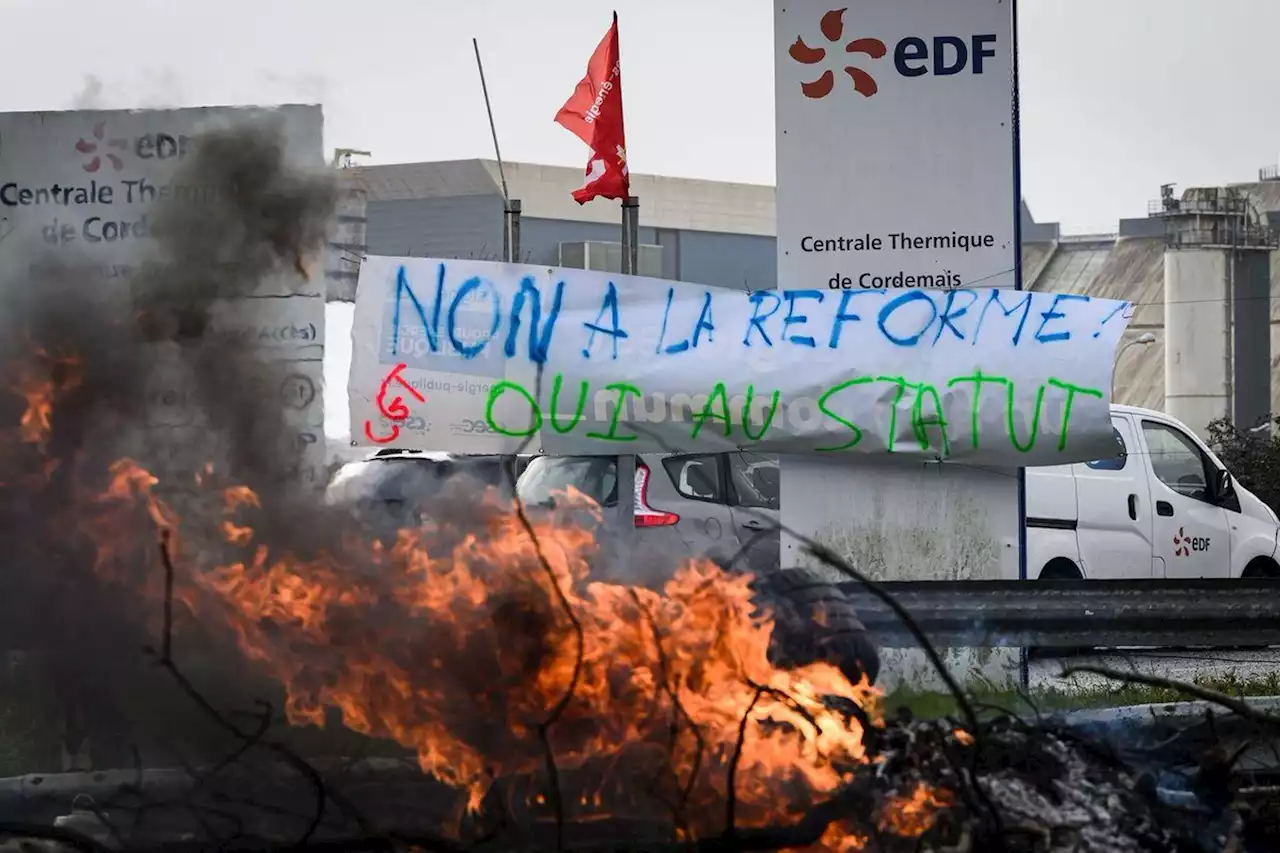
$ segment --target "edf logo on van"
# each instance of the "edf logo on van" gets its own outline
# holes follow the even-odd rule
[[[1192,552],[1202,553],[1208,551],[1210,547],[1210,537],[1193,537],[1186,534],[1184,528],[1180,527],[1173,537],[1174,555],[1183,557],[1190,556]]]
[[[996,57],[997,34],[992,33],[977,34],[907,35],[895,41],[892,52],[893,70],[901,77],[908,78],[957,76],[963,73],[978,75],[985,73],[985,60]],[[835,9],[824,14],[819,22],[819,30],[836,55],[828,61],[828,47],[812,47],[799,35],[788,50],[788,55],[799,64],[817,66],[833,61],[848,78],[854,91],[869,99],[879,91],[872,63],[885,57],[889,52],[885,42],[878,38],[853,36],[846,38],[844,15],[848,9]],[[800,84],[802,94],[811,99],[826,98],[835,88],[836,74],[834,68],[827,68],[815,77]]]

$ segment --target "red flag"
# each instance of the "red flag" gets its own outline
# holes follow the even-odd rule
[[[586,169],[586,184],[572,195],[580,205],[597,197],[624,199],[629,196],[629,173],[626,158],[617,16],[615,11],[612,25],[594,52],[589,62],[586,75],[577,85],[574,92],[555,117],[555,121],[583,140],[593,150]]]

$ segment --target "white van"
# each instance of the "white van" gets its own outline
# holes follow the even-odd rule
[[[1268,506],[1240,485],[1204,443],[1187,426],[1166,414],[1136,407],[1112,405],[1112,420],[1118,448],[1116,457],[1084,463],[1027,469],[1027,568],[1030,578],[1058,579],[1079,578],[1100,579],[1280,577],[1277,550],[1280,522]]]

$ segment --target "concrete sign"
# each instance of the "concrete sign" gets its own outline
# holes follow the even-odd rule
[[[775,0],[778,287],[819,289],[831,295],[881,290],[896,294],[1015,287],[1016,238],[1012,0],[857,0],[839,5],[822,0]],[[800,534],[818,539],[869,573],[888,580],[1018,577],[1019,509],[1017,468],[935,461],[878,465],[847,460],[837,473],[832,460],[785,456],[780,467],[783,522]],[[783,566],[806,562],[797,539],[783,534]],[[910,668],[921,661],[886,661],[885,669],[912,680]],[[904,417],[917,403],[909,392],[896,401]]]
[[[200,108],[167,110],[0,113],[0,275],[6,288],[44,280],[62,270],[73,269],[78,285],[115,298],[128,299],[130,282],[143,264],[154,257],[157,245],[151,233],[158,204],[206,205],[219,187],[192,185],[180,168],[193,152],[202,133],[268,114],[281,118],[285,159],[301,169],[323,169],[322,112],[319,106],[293,105],[270,108]],[[214,326],[234,333],[262,352],[263,361],[286,361],[289,388],[263,388],[263,407],[285,405],[290,421],[320,434],[323,414],[320,366],[323,354],[325,278],[318,271],[308,282],[295,275],[263,282],[251,298],[215,305]],[[165,371],[158,368],[146,387],[147,423],[157,430],[168,427],[177,442],[183,427],[199,430],[202,414],[187,407],[181,381],[163,388]],[[324,442],[314,440],[306,445],[299,466],[310,480],[323,476]]]

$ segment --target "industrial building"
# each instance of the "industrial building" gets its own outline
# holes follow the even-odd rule
[[[1121,219],[1114,234],[1064,236],[1056,223],[1036,223],[1024,202],[1022,209],[1023,284],[1028,288],[1133,301],[1136,310],[1118,352],[1114,395],[1118,401],[1168,411],[1199,431],[1213,418],[1226,414],[1245,426],[1280,408],[1280,387],[1276,367],[1280,258],[1276,237],[1280,219],[1280,184],[1274,168],[1261,171],[1257,182],[1221,188],[1190,188],[1179,195],[1166,185],[1145,218]],[[620,205],[602,201],[580,206],[570,196],[584,178],[580,169],[529,164],[474,160],[351,167],[343,170],[346,194],[329,263],[329,300],[353,300],[358,260],[364,253],[499,260],[504,252],[504,178],[509,198],[520,200],[519,261],[618,272],[621,264]],[[640,274],[750,291],[776,286],[775,196],[773,187],[633,174],[631,191],[640,199]]]

